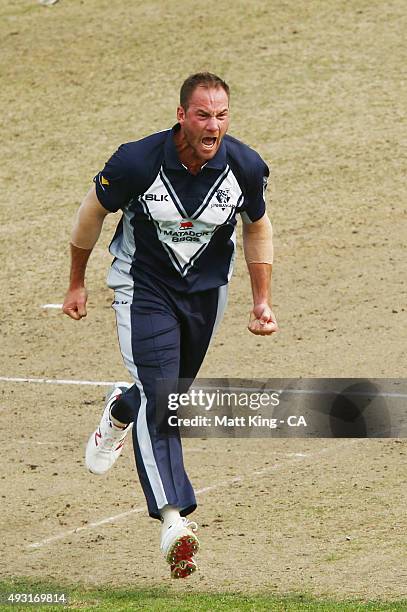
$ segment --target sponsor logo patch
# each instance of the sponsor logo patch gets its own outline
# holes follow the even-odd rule
[[[144,195],[144,196],[147,201],[152,201],[159,202],[168,201],[168,194],[152,194],[148,193]]]
[[[194,226],[192,222],[190,221],[186,221],[184,222],[180,222],[179,229],[189,229],[193,227]]]
[[[170,239],[170,241],[174,243],[185,242],[202,242],[201,238],[205,241],[207,237],[209,237],[213,234],[213,230],[200,230],[196,231],[194,227],[194,223],[191,221],[180,221],[177,230],[160,228],[160,232],[163,236],[165,240]]]

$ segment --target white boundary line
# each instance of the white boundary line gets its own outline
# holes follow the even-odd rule
[[[0,382],[27,383],[53,384],[64,385],[111,386],[117,384],[117,381],[95,381],[81,380],[59,379],[33,378],[13,377],[0,376]],[[320,395],[335,394],[339,395],[343,392],[335,390],[280,389],[278,391],[283,397],[285,394],[302,395]],[[387,392],[374,393],[373,398],[383,397],[386,398],[394,398],[407,399],[407,393]],[[346,392],[346,396],[372,396],[372,393],[366,392]],[[231,387],[227,390],[234,390],[242,392],[249,392],[253,389],[240,387]]]
[[[115,381],[97,381],[75,380],[56,379],[34,378],[29,378],[7,377],[0,376],[0,382],[27,383],[40,383],[44,384],[75,385],[105,386],[111,386],[115,384]]]
[[[338,445],[334,445],[322,449],[313,453],[303,454],[295,454],[295,458],[289,461],[276,463],[266,468],[255,470],[248,474],[223,481],[204,487],[195,491],[195,495],[201,495],[205,493],[210,492],[220,487],[228,487],[236,483],[249,479],[253,479],[254,476],[260,476],[272,471],[298,463],[304,459],[317,457],[326,453],[333,449],[337,451]],[[54,542],[82,532],[86,530],[94,528],[120,520],[134,514],[145,512],[147,507],[143,506],[115,515],[69,530],[65,531],[36,542],[26,545],[26,549],[37,549]],[[355,443],[358,439],[353,439],[344,443],[339,446],[349,446]]]
[[[281,395],[287,394],[300,395],[341,395],[345,391],[345,397],[357,396],[356,397],[360,396],[364,397],[366,396],[371,397],[374,399],[379,397],[394,398],[399,398],[403,399],[407,398],[407,394],[403,393],[389,392],[381,392],[377,393],[365,392],[349,392],[345,390],[340,391],[336,390],[310,390],[302,389],[296,390],[292,389],[280,390]]]

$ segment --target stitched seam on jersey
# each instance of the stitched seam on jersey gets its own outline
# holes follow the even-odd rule
[[[163,168],[161,168],[159,174],[162,181],[166,187],[169,194],[176,208],[183,218],[188,218],[188,215],[184,208],[175,191],[170,181],[163,171]]]
[[[209,190],[204,200],[199,208],[191,215],[190,219],[197,219],[207,207],[213,195],[223,181],[227,176],[230,170],[229,164],[225,169],[212,186]]]

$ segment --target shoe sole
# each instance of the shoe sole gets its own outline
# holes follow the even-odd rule
[[[173,565],[177,565],[182,561],[186,561],[190,560],[192,556],[198,552],[200,545],[198,538],[193,534],[181,536],[176,539],[170,548],[167,553],[166,560],[168,564]]]
[[[171,577],[174,579],[180,579],[189,577],[193,573],[197,570],[197,565],[193,558],[181,560],[178,563],[171,565]]]

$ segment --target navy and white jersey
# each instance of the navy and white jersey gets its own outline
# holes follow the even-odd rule
[[[178,123],[174,128],[156,133],[141,140],[121,145],[94,179],[98,199],[107,210],[114,212],[121,209],[123,214],[110,247],[110,252],[115,258],[109,286],[118,289],[121,274],[131,275],[133,281],[146,276],[156,279],[177,291],[191,293],[218,287],[227,283],[231,277],[235,250],[236,214],[241,214],[243,221],[249,223],[260,219],[265,213],[264,191],[269,173],[268,167],[259,155],[245,144],[228,135],[224,137],[215,156],[205,164],[197,175],[192,175],[179,160],[173,136],[179,128]]]

